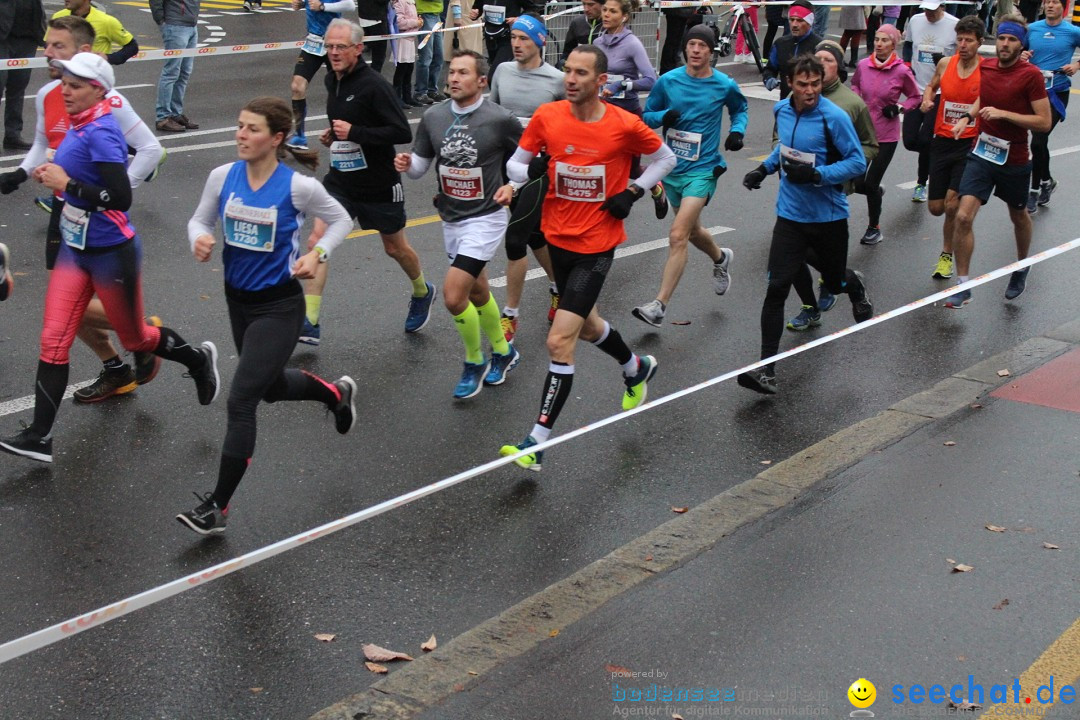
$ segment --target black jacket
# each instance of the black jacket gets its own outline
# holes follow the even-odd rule
[[[792,58],[799,54],[813,54],[817,45],[822,42],[822,38],[811,31],[799,39],[790,34],[786,35],[775,41],[771,50],[769,59],[763,74],[765,79],[772,77],[780,80],[780,99],[784,99],[791,93],[787,80],[787,65]]]
[[[42,45],[46,27],[46,15],[41,0],[0,0],[0,41],[6,41],[13,38],[35,41],[38,45]]]

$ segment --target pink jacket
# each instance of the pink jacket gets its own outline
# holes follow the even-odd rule
[[[851,89],[863,99],[869,110],[879,143],[899,141],[901,122],[900,117],[886,118],[882,113],[882,107],[899,104],[901,96],[907,98],[902,104],[906,112],[919,106],[922,96],[910,67],[895,55],[882,67],[875,67],[872,59],[868,57],[859,62],[851,82]]]

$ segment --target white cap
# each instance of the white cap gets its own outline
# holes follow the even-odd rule
[[[919,9],[926,10],[931,10],[931,11],[939,9],[943,3],[942,4],[942,0],[924,0],[919,4]]]
[[[107,61],[94,53],[83,52],[75,55],[68,61],[54,59],[50,61],[50,65],[61,70],[65,73],[93,82],[104,88],[107,92],[112,90],[115,83],[114,71]]]

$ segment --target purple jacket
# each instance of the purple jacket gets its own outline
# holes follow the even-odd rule
[[[635,114],[641,115],[641,106],[636,92],[651,90],[657,80],[657,75],[640,40],[625,26],[620,32],[613,34],[605,33],[594,39],[594,44],[605,53],[608,63],[608,74],[622,77],[633,82],[632,91],[625,91],[625,98],[613,98],[609,100],[612,104]],[[622,82],[614,81],[609,83],[604,87],[617,94],[623,92]]]
[[[872,58],[868,57],[859,62],[851,82],[851,89],[861,97],[868,107],[879,143],[899,141],[901,122],[899,116],[889,119],[882,114],[882,109],[887,106],[899,104],[901,96],[907,98],[902,104],[906,112],[919,106],[922,96],[910,67],[895,55],[881,67],[876,67]]]

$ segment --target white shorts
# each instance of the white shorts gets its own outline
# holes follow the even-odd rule
[[[490,261],[503,243],[509,220],[509,211],[504,207],[489,214],[454,222],[443,222],[443,228],[445,249],[449,259],[452,263],[458,254],[485,262]]]

